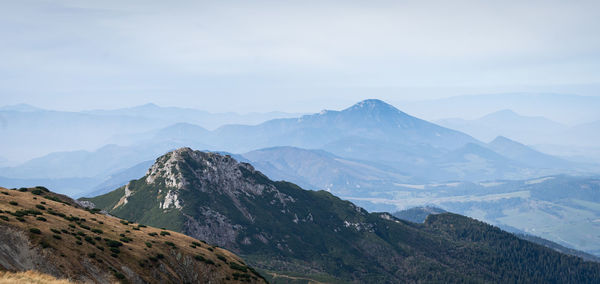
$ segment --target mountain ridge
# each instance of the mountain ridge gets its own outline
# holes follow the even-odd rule
[[[553,271],[543,268],[564,256],[545,248],[522,241],[507,233],[468,218],[447,213],[422,224],[403,222],[386,213],[369,213],[363,209],[323,191],[307,191],[287,182],[274,182],[246,163],[239,163],[229,156],[182,148],[159,157],[144,177],[103,196],[81,199],[92,202],[110,213],[133,221],[162,226],[216,243],[242,255],[248,262],[272,275],[289,275],[293,272],[309,278],[319,277],[356,282],[378,282],[417,281],[427,274],[431,281],[492,281],[505,272],[504,279],[555,279],[574,276],[562,275],[568,269],[580,269],[579,277],[600,278],[600,266],[588,263],[576,267],[577,258],[567,257],[568,265]],[[528,258],[523,251],[534,251],[547,257],[545,261],[529,259],[523,267],[516,265],[516,259]],[[499,263],[510,266],[509,269],[484,263]],[[546,271],[539,275],[526,271]],[[483,253],[478,257],[473,251]]]

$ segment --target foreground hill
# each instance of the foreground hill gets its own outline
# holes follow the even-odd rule
[[[414,282],[419,281],[466,282],[593,282],[600,281],[600,264],[587,262],[520,239],[499,229],[465,217],[448,213],[431,216],[423,225],[402,221],[386,213],[371,213],[324,191],[306,191],[291,183],[272,181],[248,164],[238,162],[228,156],[182,148],[160,157],[143,178],[132,181],[125,186],[107,194],[86,200],[115,215],[128,220],[171,229],[218,244],[242,255],[253,265],[264,270],[269,274],[334,281],[371,282]]]
[[[11,190],[0,188],[0,270],[18,271],[35,270],[60,278],[65,278],[78,282],[106,283],[123,281],[135,283],[234,282],[249,280],[251,282],[263,282],[262,277],[255,273],[238,257],[228,251],[218,248],[179,233],[132,223],[113,217],[101,214],[96,210],[86,210],[67,197],[51,193],[45,187],[25,189]]]

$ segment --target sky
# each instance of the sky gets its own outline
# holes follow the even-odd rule
[[[325,1],[164,1],[0,0],[0,105],[27,103],[43,108],[73,110],[125,107],[152,102],[160,105],[192,107],[216,112],[233,111],[242,113],[271,111],[306,112],[327,108],[338,109],[365,98],[377,98],[393,102],[442,98],[450,96],[512,92],[544,92],[599,96],[600,85],[600,1]]]

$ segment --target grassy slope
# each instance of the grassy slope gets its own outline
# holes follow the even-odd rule
[[[137,224],[129,223],[120,219],[84,210],[65,197],[41,190],[29,189],[24,192],[0,188],[0,228],[10,228],[21,230],[27,234],[32,245],[49,251],[53,262],[61,269],[61,275],[75,275],[86,272],[85,263],[92,263],[103,271],[111,271],[114,281],[127,274],[121,267],[126,266],[146,281],[153,282],[159,279],[178,282],[184,281],[180,269],[191,268],[199,275],[222,282],[237,282],[244,279],[261,282],[260,276],[247,267],[241,259],[230,252],[220,248],[214,247],[179,233],[150,227],[141,227]],[[113,252],[105,238],[121,242],[118,253]],[[28,214],[18,213],[20,210],[30,210]],[[203,260],[197,260],[194,256],[202,256]],[[126,243],[124,238],[132,239]],[[160,235],[164,231],[169,235]]]

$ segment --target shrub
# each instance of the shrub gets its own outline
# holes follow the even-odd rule
[[[220,254],[216,254],[217,258],[222,261],[226,263],[227,263],[227,261],[226,257]]]
[[[203,245],[201,243],[197,242],[193,241],[195,242],[192,242],[193,245],[201,247]]]
[[[19,205],[18,204],[18,202],[14,201],[10,201],[9,204],[15,206]]]
[[[173,242],[167,241],[165,241],[166,246],[167,245],[175,248],[176,246]]]
[[[98,234],[103,234],[103,231],[99,229],[93,228],[95,229],[91,229],[92,232]]]
[[[68,226],[72,228],[76,228],[76,226],[72,224],[68,224]]]
[[[82,228],[88,230],[92,229],[88,226],[83,224],[82,224],[77,224]]]
[[[105,239],[106,243],[109,247],[119,247],[123,245],[123,243],[121,243],[121,242],[109,239]]]
[[[248,269],[246,267],[234,262],[230,262],[229,265],[230,268],[233,269],[238,270],[243,272],[247,272]]]
[[[85,241],[93,245],[94,245],[96,244],[94,240],[91,238],[93,237],[87,236],[83,239],[85,239]]]
[[[171,234],[167,231],[161,231],[160,234],[162,236],[170,235]]]
[[[150,236],[155,236],[159,235],[155,232],[151,232],[147,234]]]
[[[152,244],[149,242],[145,242],[145,244],[148,248],[152,248]]]
[[[128,221],[124,220],[120,220],[120,223],[124,225],[128,225],[130,223]]]
[[[110,251],[113,253],[118,254],[120,253],[120,250],[116,247],[110,247]]]
[[[62,238],[60,235],[54,234],[53,237],[54,238],[58,240],[61,240]]]
[[[35,219],[41,221],[46,222],[47,220],[47,219],[43,217],[38,217]]]
[[[42,190],[38,189],[35,189],[30,192],[35,195],[40,195],[42,194]]]
[[[204,261],[202,262],[206,261],[206,258],[201,255],[196,255],[194,258],[198,261]]]
[[[134,240],[128,237],[123,237],[119,239],[121,240],[119,241],[121,241],[125,243],[130,243],[128,242],[132,241]]]
[[[208,259],[207,258],[204,262],[211,265],[215,265],[215,264],[212,260]]]
[[[31,228],[28,230],[32,233],[37,234],[41,234],[41,230],[37,228]]]
[[[7,192],[2,192],[2,194],[7,195],[11,195]]]
[[[96,248],[102,251],[104,251],[104,247],[100,246],[96,246]]]
[[[160,253],[157,253],[156,257],[159,259],[164,259],[164,255]]]
[[[123,274],[119,272],[115,272],[115,274],[114,274],[116,278],[121,280],[125,279],[125,275],[123,275]]]
[[[46,210],[45,206],[38,204],[37,203],[36,208],[37,208],[41,210]]]
[[[82,245],[83,243],[79,240],[77,241],[76,242],[77,245]]]
[[[61,231],[57,229],[52,228],[50,229],[53,233],[57,234],[61,234]]]
[[[4,220],[5,221],[9,221],[9,218],[7,216],[1,215],[0,214],[0,219]]]
[[[17,190],[21,192],[26,192],[27,190],[27,188],[22,187]]]
[[[41,244],[42,248],[46,248],[50,247],[50,244],[48,243],[44,240],[43,239],[40,243],[40,246]]]
[[[41,190],[45,192],[49,192],[49,189],[45,188],[47,187],[41,186],[37,186],[34,188]]]
[[[26,220],[22,217],[16,217],[17,220],[21,222],[25,222]]]
[[[94,252],[86,254],[89,256],[87,257],[94,258],[96,257],[96,253],[92,253]]]

